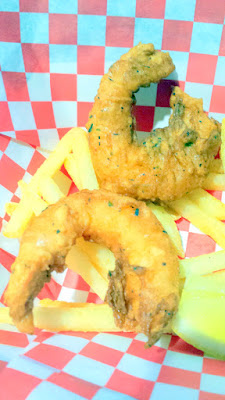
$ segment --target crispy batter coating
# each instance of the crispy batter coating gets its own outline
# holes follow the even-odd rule
[[[116,322],[122,329],[143,332],[148,335],[150,345],[154,343],[166,329],[170,320],[177,309],[179,297],[179,269],[178,260],[173,247],[167,234],[146,204],[125,196],[110,193],[103,190],[93,192],[85,190],[65,198],[48,208],[38,217],[34,217],[22,237],[19,254],[12,267],[12,272],[5,298],[10,308],[10,314],[19,330],[29,333],[33,333],[33,318],[32,314],[33,300],[45,283],[50,280],[50,274],[53,269],[60,271],[64,269],[65,256],[78,237],[83,237],[105,245],[115,254],[116,262],[116,270],[110,274],[107,301],[113,308]]]
[[[140,86],[147,86],[152,82],[156,82],[165,77],[175,68],[168,53],[156,52],[152,44],[140,44],[133,48],[111,67],[107,74],[103,76],[87,125],[92,158],[96,174],[101,188],[140,199],[146,199],[166,201],[173,200],[181,197],[186,193],[202,185],[204,179],[209,171],[210,163],[218,151],[220,144],[220,124],[209,118],[203,111],[203,104],[201,99],[195,99],[182,92],[180,88],[176,87],[171,95],[170,106],[174,110],[167,128],[153,130],[150,135],[142,144],[138,143],[134,128],[134,120],[131,114],[131,108],[134,101],[133,93],[137,91]]]

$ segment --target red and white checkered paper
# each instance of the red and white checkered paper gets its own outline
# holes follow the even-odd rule
[[[153,42],[156,48],[170,52],[177,70],[158,84],[139,91],[134,112],[137,119],[137,130],[142,137],[154,127],[166,126],[170,114],[169,98],[172,85],[178,85],[190,95],[203,98],[205,111],[220,121],[225,115],[225,28],[224,24],[225,0],[67,0],[63,2],[59,0],[0,0],[0,7],[0,226],[5,224],[8,218],[4,211],[4,204],[9,201],[18,201],[20,194],[17,188],[17,181],[22,178],[28,181],[60,138],[73,126],[84,126],[102,75],[108,70],[109,66],[131,47],[141,41],[145,43]],[[145,336],[141,335],[117,333],[75,333],[67,332],[56,334],[37,330],[33,336],[22,334],[12,327],[1,325],[0,330],[0,398],[4,400],[19,399],[76,399],[115,400],[135,399],[142,400],[181,399],[220,400],[225,399],[225,363],[208,357],[177,337],[164,335],[158,343],[150,349],[144,349]],[[54,276],[37,297],[75,301],[99,302],[99,298],[79,276],[69,270]],[[220,249],[213,240],[199,231],[186,220],[182,219],[177,222],[188,258]],[[18,253],[19,241],[7,239],[0,235],[0,305],[4,307],[4,292],[8,282],[11,265]],[[216,197],[223,200],[222,192],[213,192]],[[70,192],[77,189],[72,184]]]

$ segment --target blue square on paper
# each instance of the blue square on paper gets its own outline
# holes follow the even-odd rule
[[[127,52],[128,52],[129,48],[117,47],[105,47],[105,70],[104,68],[105,73],[108,72],[109,69],[112,64],[118,60],[121,56]]]
[[[92,399],[93,400],[136,400],[135,398],[119,392],[106,388],[102,388],[98,390],[98,391],[94,396]]]
[[[166,2],[165,15],[165,19],[176,20],[192,21],[194,20],[195,6],[196,0],[182,0],[182,2],[179,0],[167,0]]]
[[[27,83],[30,99],[32,101],[51,101],[50,79],[50,74],[48,73],[27,73],[26,75],[27,79]]]
[[[223,25],[216,24],[210,23],[206,23],[194,22],[191,42],[191,46],[190,51],[196,53],[205,54],[218,55]]]
[[[21,42],[24,43],[35,43],[48,44],[49,42],[49,25],[48,14],[46,13],[25,13],[21,12],[20,15],[20,22],[21,38]]]
[[[25,71],[22,52],[21,45],[22,44],[18,43],[0,42],[0,58],[1,70],[4,71],[19,72],[23,72]]]
[[[164,399],[169,400],[198,400],[199,396],[199,391],[194,389],[189,388],[175,385],[167,384],[156,382],[153,391],[151,395],[151,400],[160,400]]]
[[[78,75],[77,78],[77,97],[78,101],[85,102],[93,102],[98,90],[101,78],[101,76],[97,75]]]
[[[135,17],[136,5],[136,0],[108,0],[107,3],[107,15],[112,16]]]
[[[163,79],[171,79],[175,80],[184,81],[186,80],[187,69],[189,57],[189,53],[188,52],[170,51],[169,52],[175,66],[175,70],[167,77]]]
[[[26,399],[29,400],[48,400],[52,399],[57,400],[85,400],[84,398],[76,394],[50,382],[46,381],[42,381],[39,385],[36,386],[28,396]]]
[[[57,45],[50,44],[49,46],[50,58],[50,72],[53,73],[57,73],[72,74],[77,72],[77,46],[75,45],[63,45],[55,44]]]
[[[15,130],[29,130],[36,129],[36,126],[34,118],[32,109],[31,104],[30,102],[8,102],[9,107],[12,120],[14,127]]]
[[[154,44],[154,45],[156,49],[161,49],[162,42],[163,28],[163,19],[138,18],[136,18],[135,21],[134,43],[134,45],[137,45],[140,41],[143,43],[149,43],[149,41]]]
[[[225,378],[224,376],[220,376],[207,374],[202,374],[201,377],[200,389],[207,392],[214,393],[222,395],[225,395]]]
[[[225,86],[225,57],[219,56],[218,59],[217,64],[215,77],[214,84],[216,85]]]
[[[212,91],[213,86],[208,84],[201,84],[189,82],[186,82],[185,87],[185,92],[191,96],[197,98],[202,98],[203,100],[203,108],[205,111],[209,111],[210,103],[211,99]]]
[[[104,386],[106,384],[114,370],[114,367],[108,365],[100,362],[78,354],[63,368],[63,371],[69,374],[79,378],[95,384],[100,386]]]
[[[25,143],[22,144],[17,142],[18,141],[11,140],[9,143],[5,152],[5,154],[19,165],[24,169],[26,170],[30,162],[35,150],[34,151],[33,147]]]
[[[46,379],[55,372],[56,372],[55,368],[53,368],[49,366],[42,363],[37,362],[25,356],[21,356],[15,358],[9,363],[7,367],[17,370],[26,374],[32,375],[44,380],[45,379]]]
[[[77,14],[77,0],[68,0],[64,1],[60,0],[49,0],[49,13],[69,14]]]
[[[78,37],[77,41],[78,45],[83,45],[104,46],[105,44],[106,22],[106,17],[104,16],[88,15],[78,15],[78,25],[77,29],[78,31],[77,33]]]
[[[161,365],[147,360],[142,359],[138,357],[128,354],[124,354],[123,358],[122,358],[117,366],[117,369],[126,373],[133,376],[152,381],[156,381],[158,377],[160,371]]]
[[[72,127],[77,125],[77,102],[73,101],[54,101],[53,104],[54,115],[57,128]]]
[[[0,11],[17,12],[19,11],[19,0],[1,0],[0,3]]]
[[[0,71],[0,101],[7,101],[6,93],[5,91],[2,75]]]

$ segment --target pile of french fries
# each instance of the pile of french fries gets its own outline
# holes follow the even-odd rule
[[[73,181],[79,190],[86,189],[92,190],[99,188],[92,162],[88,142],[87,134],[82,128],[73,128],[63,137],[49,157],[36,172],[28,185],[23,180],[18,183],[22,194],[20,203],[6,203],[6,211],[11,217],[3,234],[10,238],[19,238],[34,215],[38,215],[50,204],[54,203],[67,194]],[[169,203],[163,207],[150,202],[147,203],[170,237],[177,254],[181,259],[185,256],[180,235],[175,222],[182,216],[187,219],[204,233],[212,237],[219,246],[225,249],[225,225],[220,221],[225,220],[225,205],[205,190],[225,190],[225,119],[222,125],[222,136],[221,159],[215,159],[210,173],[204,183],[204,189],[197,189],[180,199]],[[43,299],[34,310],[34,322],[36,327],[52,331],[118,331],[119,329],[115,324],[112,309],[106,304],[70,303]],[[66,257],[66,266],[80,275],[103,301],[108,287],[108,272],[115,269],[115,259],[113,253],[106,247],[86,241],[80,237]],[[185,279],[191,275],[199,275],[208,273],[225,267],[225,250],[193,258],[180,260],[180,269],[181,287]],[[7,306],[0,309],[0,323],[12,323]],[[63,164],[72,181],[60,171]]]

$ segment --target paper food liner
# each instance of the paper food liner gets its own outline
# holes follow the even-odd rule
[[[203,98],[205,111],[220,121],[225,115],[225,80],[224,75],[225,57],[224,3],[218,0],[180,2],[174,1],[99,1],[48,1],[30,2],[22,0],[11,2],[4,1],[0,3],[0,66],[0,221],[3,226],[8,219],[3,207],[6,202],[19,200],[20,194],[17,188],[17,181],[22,178],[27,182],[63,135],[73,126],[85,126],[101,77],[116,60],[131,47],[140,41],[144,43],[153,42],[156,48],[170,52],[177,69],[166,79],[146,89],[142,89],[136,94],[137,104],[134,108],[134,114],[137,120],[137,130],[142,139],[154,127],[166,126],[170,115],[169,100],[172,85],[178,85],[190,95]],[[136,399],[141,400],[170,398],[174,400],[182,398],[207,400],[225,398],[225,363],[209,357],[175,336],[165,335],[149,350],[144,349],[145,336],[141,334],[123,333],[61,333],[57,334],[36,330],[34,335],[26,335],[18,332],[15,327],[0,325],[0,367],[1,399],[50,399]],[[44,287],[38,297],[79,302],[100,302],[100,300],[83,279],[69,269],[60,274],[53,273],[52,281]],[[184,219],[177,222],[187,258],[219,250],[215,242]],[[9,278],[11,265],[18,253],[19,243],[17,239],[8,239],[0,235],[0,305],[4,307],[4,294]],[[216,197],[223,201],[223,192],[213,192]],[[75,185],[71,184],[70,192],[76,191]]]

